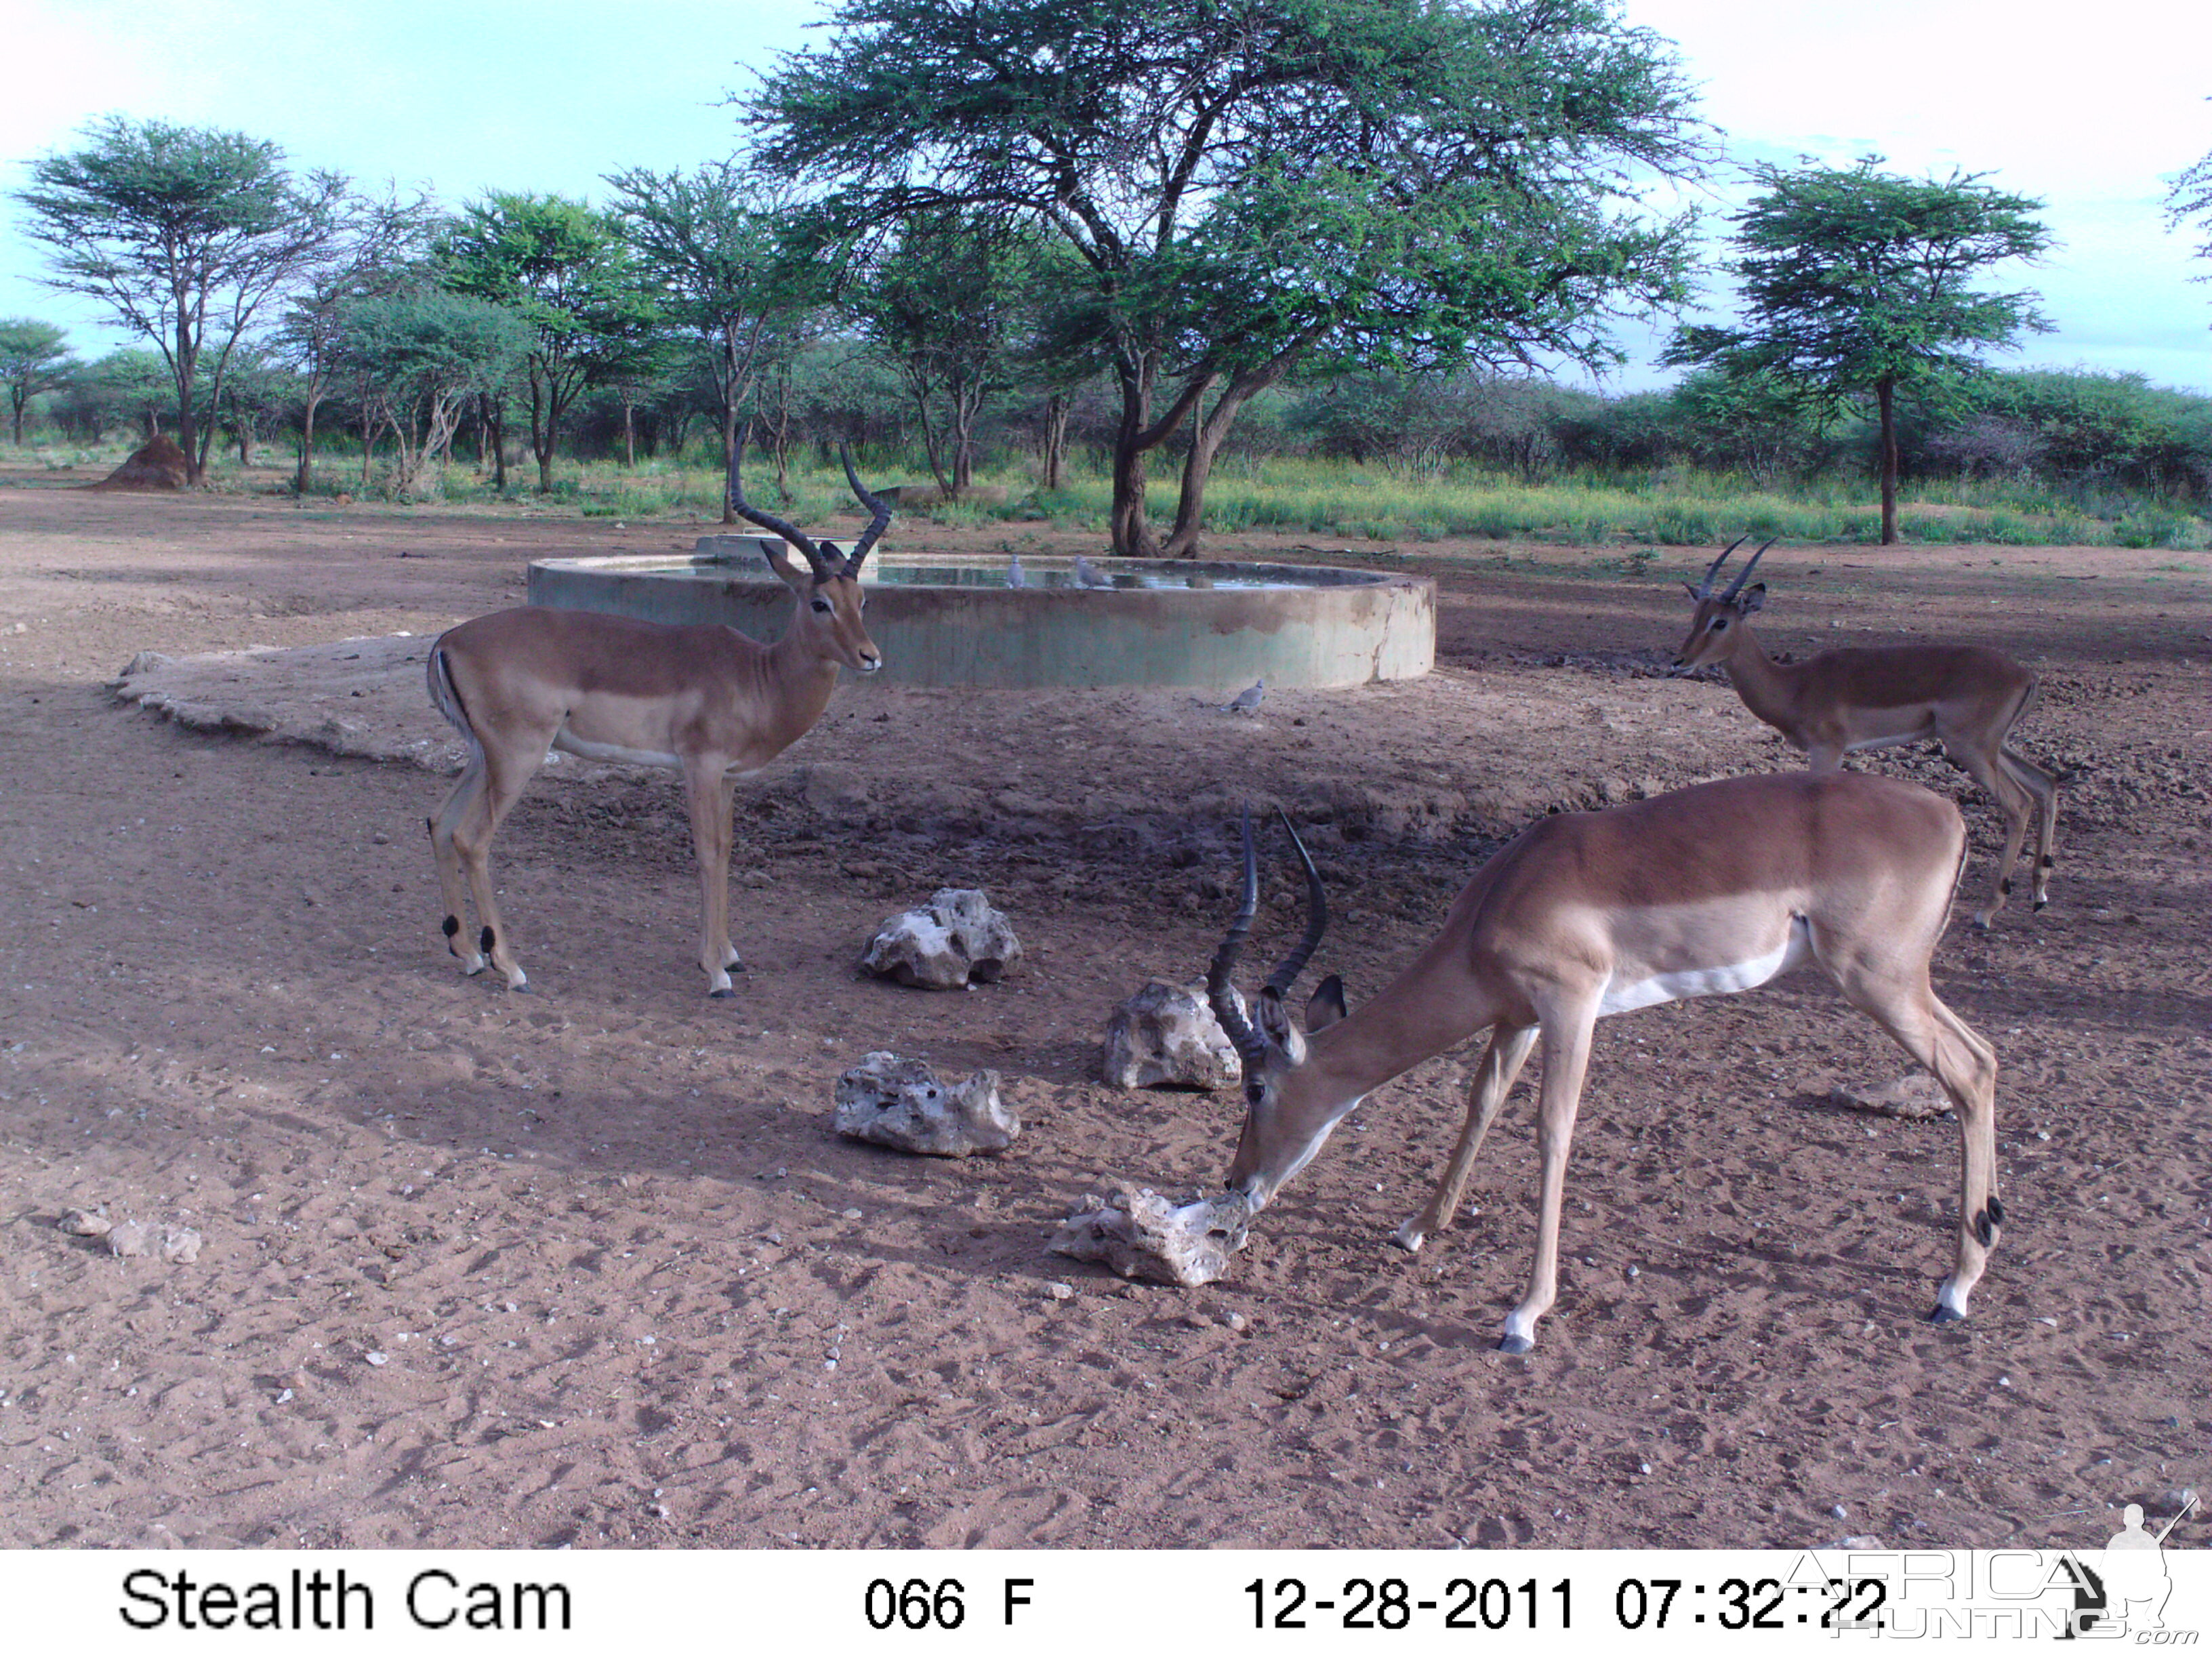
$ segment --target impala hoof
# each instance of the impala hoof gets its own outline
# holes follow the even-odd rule
[[[1390,1234],[1390,1243],[1408,1253],[1419,1253],[1425,1240],[1425,1233],[1409,1221]]]
[[[710,989],[708,994],[710,1000],[728,1000],[734,997],[734,988],[726,988]]]
[[[1928,1323],[1939,1326],[1947,1326],[1966,1322],[1966,1316],[1940,1302],[1928,1316]]]
[[[1533,1338],[1516,1334],[1509,1334],[1500,1339],[1498,1347],[1498,1352],[1510,1355],[1524,1355],[1533,1351],[1534,1345]]]

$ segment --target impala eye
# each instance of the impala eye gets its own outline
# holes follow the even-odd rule
[[[833,606],[827,599],[817,597],[811,602],[812,609],[818,613],[827,614],[832,611]]]

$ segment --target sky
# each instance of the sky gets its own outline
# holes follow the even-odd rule
[[[17,68],[0,103],[0,194],[23,188],[33,159],[73,148],[86,124],[109,112],[234,130],[280,143],[294,164],[429,188],[451,205],[496,188],[604,198],[603,174],[636,166],[675,169],[731,155],[739,142],[738,98],[781,53],[806,46],[827,9],[813,0],[660,0],[636,8],[556,0],[334,3],[330,0],[0,0],[0,37]],[[1626,17],[1674,41],[1733,162],[1846,164],[1870,152],[1907,177],[1984,174],[1990,186],[2040,199],[2058,245],[2035,265],[1999,268],[1996,286],[2036,290],[2055,329],[1992,361],[2008,366],[2139,372],[2154,383],[2212,394],[2212,263],[2191,256],[2203,232],[2166,228],[2161,204],[2171,177],[2212,149],[2212,8],[2183,0],[2118,0],[2063,9],[2033,0],[1623,0]],[[63,325],[85,356],[124,343],[94,307],[39,286],[40,252],[21,233],[21,209],[0,200],[0,316],[34,315]],[[1605,385],[1638,391],[1674,378],[1652,363],[1671,324],[1620,330],[1629,360]],[[1717,238],[1750,191],[1726,171],[1691,194]],[[1712,276],[1708,318],[1727,315],[1727,283]]]

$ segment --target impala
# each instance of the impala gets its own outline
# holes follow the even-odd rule
[[[731,995],[730,971],[743,965],[728,937],[728,883],[734,779],[757,770],[810,730],[825,710],[842,667],[873,674],[882,660],[864,625],[860,565],[890,520],[890,508],[862,487],[846,456],[847,479],[872,520],[849,556],[745,503],[733,453],[729,485],[735,510],[786,544],[766,548],[767,562],[797,599],[791,623],[774,645],[763,645],[724,623],[672,626],[599,613],[526,606],[482,617],[444,633],[428,656],[431,702],[470,743],[469,763],[429,825],[444,901],[443,933],[466,974],[481,973],[488,959],[515,992],[528,988],[496,903],[487,861],[491,838],[551,749],[599,761],[666,767],[683,772],[702,894],[700,964],[714,998]],[[481,927],[472,951],[463,940],[464,878]]]
[[[1872,774],[1747,775],[1604,811],[1541,819],[1487,861],[1455,900],[1437,937],[1371,1002],[1347,1014],[1340,980],[1331,975],[1308,1001],[1302,1030],[1285,1001],[1326,928],[1326,899],[1310,858],[1291,834],[1306,873],[1310,920],[1304,939],[1268,979],[1255,1006],[1258,1030],[1240,1014],[1229,986],[1256,908],[1257,872],[1249,816],[1245,823],[1243,900],[1208,972],[1209,1004],[1243,1058],[1247,1112],[1226,1184],[1257,1210],[1318,1152],[1336,1124],[1372,1090],[1478,1032],[1490,1030],[1458,1142],[1425,1206],[1393,1236],[1408,1251],[1450,1223],[1483,1139],[1532,1048],[1541,1042],[1540,1208],[1534,1262],[1524,1297],[1505,1321],[1501,1349],[1523,1354],[1556,1297],[1561,1205],[1570,1146],[1596,1019],[1678,999],[1747,990],[1804,963],[1816,965],[1942,1084],[1960,1121],[1963,1171],[1955,1261],[1929,1317],[1939,1324],[1963,1320],[2005,1213],[1996,1193],[1993,1051],[1933,994],[1928,974],[1965,848],[1964,823],[1951,803],[1916,786]]]
[[[1714,580],[1741,538],[1717,557],[1698,585],[1684,584],[1696,605],[1689,631],[1675,662],[1678,670],[1721,664],[1747,708],[1808,756],[1814,772],[1837,771],[1845,752],[1934,738],[1941,740],[1949,758],[1994,797],[2007,824],[2007,838],[1987,902],[1975,917],[1986,928],[2012,890],[2011,871],[2021,850],[2031,812],[2039,823],[2033,888],[2036,909],[2047,903],[2059,780],[2007,746],[2007,738],[2033,701],[2038,684],[2034,674],[2003,653],[1985,647],[1915,644],[1830,650],[1796,664],[1777,663],[1753,637],[1747,619],[1764,607],[1765,583],[1744,586],[1771,541],[1757,550],[1725,592],[1713,592]]]

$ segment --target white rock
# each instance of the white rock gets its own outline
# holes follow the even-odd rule
[[[1122,1276],[1192,1288],[1212,1281],[1226,1271],[1231,1256],[1246,1243],[1251,1209],[1248,1200],[1235,1193],[1203,1196],[1179,1207],[1149,1189],[1133,1188],[1124,1183],[1109,1200],[1085,1194],[1073,1213],[1060,1224],[1048,1246],[1054,1252],[1080,1260],[1101,1261]]]
[[[1201,988],[1152,981],[1115,1010],[1107,1026],[1102,1076],[1108,1085],[1126,1089],[1168,1085],[1211,1091],[1237,1085],[1243,1076],[1239,1055],[1206,1000]],[[1239,1012],[1244,1012],[1243,1000],[1232,988]]]
[[[955,989],[997,981],[1019,961],[1023,951],[1005,915],[992,907],[981,890],[939,889],[926,905],[886,920],[865,950],[860,965],[866,971],[905,985],[932,989]]]
[[[878,1050],[842,1075],[836,1086],[834,1126],[840,1134],[921,1155],[956,1158],[1005,1149],[1020,1132],[1019,1118],[999,1099],[997,1074],[987,1069],[957,1084],[940,1082],[927,1063]]]
[[[104,1237],[112,1231],[113,1224],[107,1215],[106,1204],[102,1204],[93,1209],[72,1208],[64,1212],[57,1224],[58,1230],[69,1235],[91,1237]]]

